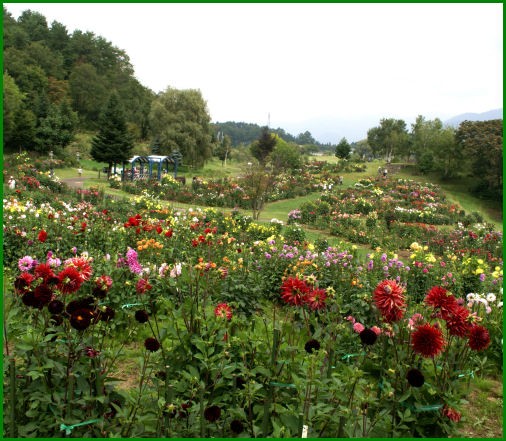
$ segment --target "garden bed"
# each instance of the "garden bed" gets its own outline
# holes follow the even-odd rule
[[[4,436],[16,437],[300,437],[304,429],[310,437],[391,437],[454,436],[466,422],[466,398],[479,376],[502,375],[502,236],[475,222],[448,232],[452,248],[442,251],[437,244],[410,242],[408,254],[398,254],[398,248],[373,250],[363,259],[350,243],[332,247],[298,240],[295,229],[277,222],[262,225],[235,211],[165,208],[156,197],[144,194],[131,201],[107,200],[91,192],[72,193],[36,174],[40,186],[32,189],[30,184],[4,197],[4,312],[6,331],[4,358]],[[360,203],[348,205],[371,213],[373,197],[363,197]]]

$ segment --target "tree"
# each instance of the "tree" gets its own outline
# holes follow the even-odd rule
[[[183,162],[195,167],[201,167],[212,155],[212,130],[210,124],[210,118],[206,104],[199,90],[190,89],[186,90],[179,90],[170,88],[159,95],[152,101],[149,119],[152,135],[159,137],[161,145],[160,152],[166,155],[175,150],[179,150],[183,156]]]
[[[268,159],[271,163],[273,172],[276,173],[289,170],[296,170],[302,168],[302,158],[300,148],[296,145],[292,143],[288,143],[278,136],[275,136],[276,144]]]
[[[78,123],[78,118],[77,113],[72,111],[68,102],[64,101],[60,105],[51,104],[49,110],[48,115],[40,121],[39,126],[36,131],[37,146],[37,150],[41,152],[46,153],[52,150],[57,154],[61,153],[67,145],[73,141]]]
[[[100,76],[93,65],[87,63],[83,63],[75,66],[69,78],[70,94],[73,101],[73,108],[78,112],[82,122],[89,127],[95,127],[100,113],[100,109],[104,106],[107,95],[107,91]]]
[[[350,155],[351,149],[352,148],[344,136],[336,147],[335,152],[335,156],[341,159],[348,159]]]
[[[131,152],[133,148],[133,144],[127,129],[127,126],[123,111],[116,93],[112,93],[99,119],[99,132],[92,141],[91,155],[95,161],[108,163],[109,174],[113,163],[118,163],[128,160],[131,156]]]
[[[9,146],[16,130],[16,118],[22,109],[23,107],[23,94],[21,93],[14,80],[8,73],[3,73],[3,134],[4,146]]]
[[[217,142],[214,152],[214,156],[218,157],[221,162],[222,160],[222,166],[226,166],[226,161],[231,158],[231,138],[227,135],[221,135],[221,139],[219,135]]]
[[[402,120],[389,119],[380,119],[380,126],[370,129],[367,134],[367,140],[375,155],[382,155],[388,159],[400,154],[409,155],[409,140],[406,128],[406,123]]]
[[[301,133],[296,137],[295,142],[300,145],[307,145],[316,144],[315,140],[309,131],[305,131],[304,133]]]
[[[57,21],[53,21],[50,28],[47,40],[47,44],[52,50],[57,51],[63,54],[63,53],[70,41],[70,36],[65,26]]]
[[[31,148],[34,143],[36,121],[36,117],[32,111],[26,106],[25,99],[25,95],[21,92],[13,78],[8,74],[4,72],[3,81],[4,86],[3,103],[3,144],[5,150],[14,151]]]
[[[267,172],[263,166],[259,165],[251,165],[244,172],[241,186],[247,196],[251,204],[252,216],[254,220],[258,220],[260,214],[264,207],[269,188],[271,188],[273,180],[273,174]]]
[[[276,145],[276,138],[270,133],[268,127],[263,127],[262,132],[258,140],[253,143],[250,147],[251,152],[253,156],[257,159],[262,167],[265,167],[268,155],[274,150],[274,148]]]
[[[37,41],[46,40],[49,34],[49,30],[47,24],[46,18],[40,13],[29,10],[24,10],[18,20],[20,26],[28,35],[31,41]]]
[[[373,154],[372,150],[367,141],[368,140],[362,140],[355,143],[354,143],[353,147],[354,153],[359,159],[364,160],[373,156]]]
[[[482,195],[487,195],[499,200],[502,198],[503,176],[503,119],[495,119],[497,120],[479,121],[465,121],[461,123],[456,133],[456,139],[459,145],[464,151],[465,155],[470,159],[472,173],[474,177],[478,179],[479,183],[474,190]]]
[[[431,171],[439,172],[443,178],[449,178],[455,176],[462,168],[463,159],[462,154],[462,149],[457,146],[454,135],[454,129],[450,127],[443,128],[443,125],[440,119],[430,120],[425,120],[424,116],[419,115],[412,126],[411,135],[411,152],[415,156],[418,168],[423,173],[427,173]]]

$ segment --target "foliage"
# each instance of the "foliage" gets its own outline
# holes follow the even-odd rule
[[[201,167],[212,155],[212,130],[210,124],[210,118],[206,104],[200,91],[191,89],[185,90],[179,90],[168,87],[165,92],[158,95],[151,105],[149,116],[150,126],[153,134],[160,141],[160,151],[162,155],[166,155],[178,149],[182,154],[185,163],[195,167]]]
[[[268,159],[273,170],[277,172],[287,172],[291,170],[293,171],[302,168],[303,160],[302,160],[300,148],[294,144],[286,142],[276,135],[276,144],[269,156]]]
[[[346,138],[342,138],[341,140],[336,147],[335,154],[335,156],[341,159],[348,159],[350,155],[351,149],[351,147]]]
[[[459,145],[470,159],[473,176],[479,179],[479,183],[474,190],[475,192],[488,195],[498,200],[502,198],[503,176],[503,120],[478,121],[476,122],[464,121],[459,127],[456,134],[456,138]]]
[[[9,147],[16,150],[22,148],[31,150],[35,145],[35,134],[32,129],[31,137],[26,132],[31,115],[35,117],[35,127],[39,126],[48,113],[42,109],[50,104],[57,105],[64,101],[69,101],[73,111],[78,113],[80,129],[97,129],[98,117],[111,92],[117,92],[121,103],[125,109],[127,121],[138,126],[138,136],[145,138],[148,134],[147,115],[154,94],[135,79],[128,55],[103,38],[92,33],[75,30],[71,35],[64,25],[55,21],[49,27],[45,17],[40,13],[30,10],[25,10],[17,20],[4,7],[4,70],[13,79],[14,83],[24,97],[23,108],[17,116],[19,120],[18,124],[9,127],[13,130],[9,138]]]
[[[132,141],[127,131],[126,122],[123,112],[116,94],[112,94],[100,118],[100,129],[97,135],[92,141],[91,155],[95,161],[108,163],[110,170],[113,163],[120,163],[129,159],[133,145]]]
[[[276,137],[272,135],[269,131],[268,127],[263,127],[262,132],[260,136],[256,142],[252,143],[250,147],[250,150],[252,154],[259,162],[262,167],[266,165],[268,157],[274,149],[276,145]]]
[[[226,165],[226,161],[231,159],[232,155],[231,144],[231,139],[228,135],[224,135],[222,139],[218,141],[213,153],[215,157],[216,155],[222,163],[223,166]]]
[[[73,141],[78,121],[77,113],[72,111],[67,101],[63,101],[58,105],[50,105],[47,116],[40,120],[39,126],[36,131],[36,136],[37,142],[36,147],[39,152],[46,153],[53,150],[56,155],[63,153],[64,149]]]
[[[393,157],[405,155],[408,150],[409,143],[408,134],[406,128],[406,123],[402,120],[397,120],[390,118],[385,118],[380,120],[380,126],[369,129],[367,133],[367,141],[375,155],[382,155],[383,157],[392,159]]]

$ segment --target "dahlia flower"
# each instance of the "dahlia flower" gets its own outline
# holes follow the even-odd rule
[[[385,320],[390,323],[401,319],[404,313],[406,305],[405,306],[404,289],[394,280],[384,280],[378,284],[373,293],[373,298],[377,307]]]
[[[441,330],[429,324],[424,324],[419,326],[411,335],[411,344],[415,352],[425,357],[433,357],[439,354],[443,350],[445,343]]]

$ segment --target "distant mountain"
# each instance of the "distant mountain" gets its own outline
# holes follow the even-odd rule
[[[444,124],[449,126],[458,127],[462,122],[466,120],[471,121],[484,121],[498,119],[503,119],[503,109],[502,108],[498,109],[491,110],[483,113],[465,113],[451,118],[445,121]]]

